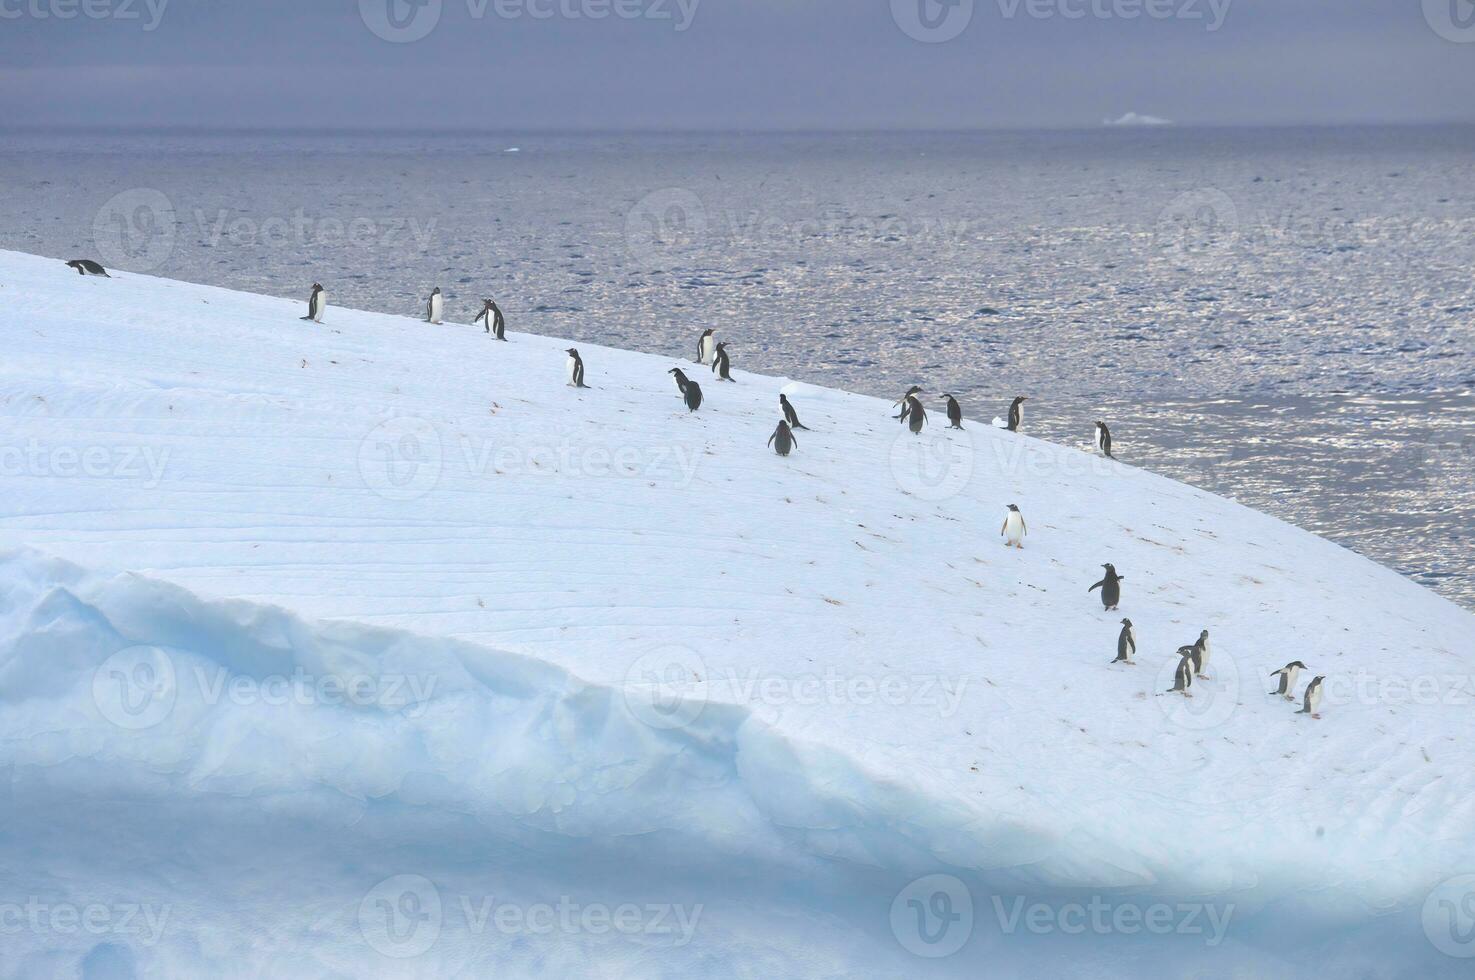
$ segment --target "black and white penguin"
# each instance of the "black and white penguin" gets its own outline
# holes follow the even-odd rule
[[[703,394],[701,389],[697,382],[688,379],[686,386],[683,393],[686,406],[690,412],[695,412],[700,408],[703,402]]]
[[[1323,698],[1322,684],[1326,676],[1316,676],[1305,691],[1303,708],[1299,710],[1296,714],[1308,714],[1314,719],[1320,720],[1319,708]]]
[[[1014,399],[1009,410],[1007,429],[1012,432],[1017,432],[1022,424],[1024,415],[1023,408],[1023,403],[1028,400],[1028,396],[1019,396]]]
[[[102,265],[93,260],[87,259],[78,259],[67,262],[67,266],[77,271],[80,275],[89,276],[111,277]]]
[[[1005,539],[1005,546],[1018,548],[1022,550],[1022,540],[1027,532],[1026,522],[1016,504],[1010,504],[1000,533]]]
[[[309,308],[308,315],[301,318],[306,321],[321,323],[327,304],[327,294],[321,284],[314,283],[309,301]]]
[[[704,365],[712,365],[716,355],[715,329],[707,328],[700,337],[698,343],[696,363]]]
[[[1292,693],[1300,671],[1307,668],[1303,662],[1296,660],[1277,671],[1272,672],[1270,676],[1279,678],[1277,690],[1268,693],[1282,696],[1289,701],[1294,701],[1295,697]]]
[[[674,368],[668,372],[673,376],[677,385],[680,397],[685,398],[687,393],[688,388],[691,383],[682,370],[678,368]]]
[[[947,414],[949,421],[949,427],[955,429],[963,429],[963,416],[961,408],[954,395],[950,394],[943,394],[947,404]]]
[[[1209,631],[1206,629],[1201,631],[1199,638],[1190,648],[1193,652],[1192,656],[1195,674],[1201,679],[1209,679],[1206,671],[1209,665],[1211,656],[1209,636]]]
[[[786,420],[791,429],[806,430],[807,432],[807,427],[801,424],[795,410],[785,395],[781,393],[779,397],[780,404]]]
[[[484,299],[484,307],[472,323],[484,323],[486,333],[494,335],[495,339],[501,341],[506,341],[505,332],[505,319],[502,312],[496,303],[490,299]]]
[[[923,389],[919,386],[913,386],[910,387],[904,395],[895,403],[893,407],[902,407],[901,413],[896,418],[904,422],[907,417],[906,405],[909,398],[922,393]]]
[[[768,442],[775,450],[778,455],[784,457],[788,456],[793,448],[797,446],[797,441],[790,429],[787,421],[780,420],[775,431]]]
[[[1192,697],[1191,688],[1193,681],[1193,670],[1190,656],[1182,655],[1175,671],[1173,687],[1163,693],[1181,693],[1186,697]]]
[[[1114,458],[1112,454],[1112,439],[1110,431],[1105,422],[1098,420],[1095,424],[1095,444],[1098,451],[1109,458]]]
[[[585,373],[584,365],[577,349],[571,347],[565,352],[569,355],[567,364],[568,386],[583,389],[589,387],[584,383]]]
[[[443,323],[443,299],[440,287],[435,287],[430,295],[427,305],[426,316],[426,322],[437,325]]]
[[[927,415],[924,407],[919,399],[915,395],[907,397],[901,418],[908,421],[910,431],[915,434],[919,434],[922,430],[927,421]]]
[[[1135,631],[1131,619],[1125,618],[1121,621],[1123,626],[1118,639],[1117,655],[1113,663],[1122,663],[1133,664],[1132,657],[1136,651]]]
[[[719,380],[731,382],[735,379],[730,378],[730,363],[726,348],[726,343],[717,343],[711,369],[718,376]]]
[[[1119,604],[1120,596],[1120,587],[1119,582],[1124,580],[1124,576],[1119,576],[1112,564],[1107,563],[1102,566],[1106,571],[1103,579],[1088,588],[1088,592],[1100,588],[1102,592],[1101,597],[1104,608],[1108,611],[1115,610]]]

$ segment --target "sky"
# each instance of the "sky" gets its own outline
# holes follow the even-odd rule
[[[807,129],[1090,127],[1129,111],[1195,125],[1475,122],[1475,0],[0,0],[0,126],[119,127],[489,129]]]

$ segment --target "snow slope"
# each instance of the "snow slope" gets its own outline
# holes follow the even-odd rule
[[[1122,464],[975,423],[950,433],[939,408],[922,438],[902,431],[883,401],[742,372],[723,385],[679,350],[670,357],[581,346],[592,391],[564,387],[564,341],[517,333],[499,345],[478,329],[333,308],[322,326],[299,321],[305,303],[131,275],[83,279],[55,260],[0,252],[0,318],[8,343],[0,371],[0,549],[0,971],[26,976],[213,975],[976,976],[988,969],[1070,976],[1467,975],[1461,938],[1475,895],[1457,876],[1475,873],[1474,621],[1457,607],[1352,553],[1238,505]],[[1269,672],[1296,658],[1329,680],[1321,721],[1270,695]],[[1210,629],[1215,659],[1191,701],[1168,695],[1176,648]],[[783,390],[811,428],[787,460],[765,450]],[[1126,576],[1121,613],[1106,613],[1088,587],[1108,560]],[[680,365],[703,384],[708,404],[687,414],[666,371]],[[1012,501],[1030,522],[1024,551],[1003,549],[997,531]],[[1122,614],[1137,624],[1139,665],[1110,666]],[[999,379],[997,404],[964,406],[981,420],[1015,394]],[[1106,916],[1077,931],[1074,910],[1095,902]],[[1131,915],[1163,909],[1165,928],[1133,927]],[[56,908],[102,909],[81,929]],[[722,329],[741,365],[742,325]]]

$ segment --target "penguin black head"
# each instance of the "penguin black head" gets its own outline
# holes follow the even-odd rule
[[[438,286],[433,288],[432,295],[440,294],[442,290]]]
[[[574,348],[570,348],[565,351],[571,356],[578,356],[578,351]]]
[[[1016,504],[1009,504],[1007,509],[1013,512],[1017,512],[1020,510]]]
[[[1130,618],[1123,618],[1121,621],[1122,624],[1126,626],[1131,626],[1132,624]]]
[[[1109,563],[1104,563],[1102,566],[1109,574],[1113,575],[1117,574],[1113,564]]]
[[[1028,396],[1017,396],[1014,400],[1015,405],[1024,401],[1029,400]]]
[[[313,291],[319,291],[323,290],[323,286],[319,283],[314,283],[312,287]]]
[[[1285,669],[1290,669],[1294,668],[1303,670],[1308,669],[1304,663],[1298,660],[1287,664]]]
[[[715,347],[719,350],[725,350],[726,346],[727,346],[726,342],[718,342]]]
[[[923,387],[914,385],[909,388],[905,397],[909,397],[923,392]]]

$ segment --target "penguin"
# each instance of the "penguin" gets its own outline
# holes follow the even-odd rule
[[[897,401],[893,407],[902,407],[901,413],[894,418],[904,421],[907,417],[906,403],[909,399],[918,394],[922,393],[923,389],[919,386],[914,385],[910,387],[904,395]]]
[[[698,343],[696,363],[708,366],[712,365],[715,358],[716,349],[715,344],[715,329],[709,328],[702,333]]]
[[[1125,618],[1121,620],[1123,627],[1119,635],[1117,656],[1113,663],[1120,663],[1133,664],[1132,657],[1136,650],[1135,630],[1130,619]]]
[[[426,318],[427,323],[439,325],[443,322],[443,299],[440,287],[435,287],[430,295],[427,305]]]
[[[1107,611],[1116,610],[1120,599],[1120,589],[1119,582],[1124,580],[1124,576],[1119,576],[1112,564],[1107,563],[1102,566],[1106,571],[1103,579],[1088,588],[1088,592],[1098,588],[1102,589],[1101,597],[1104,607]]]
[[[962,421],[963,417],[962,411],[960,406],[954,395],[950,394],[943,394],[947,404],[947,414],[949,421],[949,427],[955,429],[963,429]]]
[[[79,275],[87,276],[87,275],[112,278],[102,265],[93,260],[87,259],[76,259],[65,263],[69,267],[75,269]]]
[[[927,420],[926,410],[920,401],[915,395],[907,397],[901,418],[909,421],[910,431],[915,434],[920,434]]]
[[[775,431],[768,442],[775,450],[780,457],[787,457],[793,448],[797,446],[797,441],[790,429],[786,420],[780,420]]]
[[[1294,695],[1290,692],[1294,689],[1298,675],[1301,670],[1306,669],[1306,665],[1298,660],[1290,663],[1276,672],[1272,672],[1270,676],[1279,678],[1278,689],[1268,693],[1274,695],[1280,695],[1289,701],[1295,701]]]
[[[1180,661],[1175,671],[1174,684],[1166,693],[1178,692],[1189,698],[1193,696],[1190,690],[1193,682],[1193,672],[1190,657],[1185,655],[1181,657]]]
[[[1211,655],[1209,637],[1209,631],[1205,629],[1201,633],[1198,639],[1190,648],[1193,652],[1192,656],[1195,673],[1200,679],[1210,679],[1206,673],[1210,660]]]
[[[697,382],[688,380],[684,392],[684,400],[689,412],[695,412],[701,407],[703,400],[703,394],[701,389]]]
[[[314,283],[309,301],[309,308],[308,315],[300,319],[321,324],[327,303],[327,294],[321,284]]]
[[[505,342],[505,319],[498,305],[492,299],[484,299],[484,307],[472,323],[484,322],[486,333],[494,335],[496,340]]]
[[[577,349],[569,348],[566,352],[569,356],[567,364],[568,378],[568,386],[583,389],[589,387],[584,383],[585,373],[584,365]]]
[[[1019,396],[1014,399],[1009,410],[1007,429],[1012,432],[1017,432],[1022,424],[1023,420],[1023,403],[1028,400],[1028,396]]]
[[[717,343],[711,370],[718,375],[719,380],[733,382],[729,373],[730,363],[726,348],[726,343]]]
[[[1095,444],[1098,451],[1108,458],[1114,458],[1112,451],[1112,439],[1110,431],[1105,422],[1098,420],[1095,424]]]
[[[791,430],[804,430],[808,431],[806,426],[802,425],[799,420],[797,413],[785,395],[781,393],[779,397],[780,404],[786,420]]]
[[[1320,720],[1319,709],[1323,697],[1322,682],[1326,680],[1324,676],[1316,676],[1304,692],[1304,706],[1296,714],[1309,714],[1312,719]]]
[[[1026,523],[1017,505],[1011,503],[1000,533],[1005,539],[1005,547],[1012,546],[1022,550],[1022,540],[1027,532]]]
[[[680,396],[684,399],[691,383],[682,370],[678,368],[670,369],[669,373],[674,376]]]

